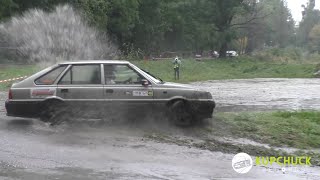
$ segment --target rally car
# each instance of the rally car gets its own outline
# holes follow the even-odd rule
[[[63,119],[67,112],[72,117],[108,117],[114,115],[124,114],[129,117],[133,117],[140,113],[150,113],[154,115],[161,112],[169,116],[172,121],[177,124],[188,125],[205,118],[211,117],[215,107],[215,103],[210,93],[203,91],[191,86],[177,83],[165,82],[146,71],[139,68],[131,63],[126,61],[104,60],[98,61],[88,61],[68,62],[60,63],[45,69],[15,84],[9,89],[8,98],[5,104],[8,116],[21,117],[36,118],[53,123]]]

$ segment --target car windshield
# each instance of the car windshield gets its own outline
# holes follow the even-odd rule
[[[143,69],[141,69],[136,66],[132,64],[130,65],[134,67],[134,68],[139,70],[142,71],[143,75],[147,76],[147,77],[153,81],[158,84],[163,84],[164,82],[163,80],[154,75],[147,71]]]
[[[159,81],[161,82],[159,83],[164,83],[164,81],[160,78],[152,74],[148,71],[143,69],[140,69],[143,71],[153,78]]]

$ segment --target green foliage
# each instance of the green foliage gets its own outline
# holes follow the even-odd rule
[[[127,52],[120,58],[122,59],[131,61],[136,60],[140,60],[144,58],[144,54],[142,50],[138,48],[137,49],[131,44],[125,44],[123,47],[124,52]]]
[[[1,0],[0,3],[0,21],[6,20],[7,19],[12,16],[21,14],[31,8],[40,8],[48,11],[52,10],[54,6],[61,3],[65,3],[70,2],[75,0]]]
[[[320,51],[320,24],[319,24],[317,25],[316,25],[312,28],[310,33],[309,34],[309,48],[311,52],[315,52],[319,53]]]
[[[160,49],[161,43],[164,38],[164,31],[168,30],[168,25],[163,21],[165,14],[161,12],[165,5],[160,2],[162,1],[154,0],[147,1],[140,1],[138,9],[139,14],[139,18],[133,29],[133,41],[136,47],[144,50],[148,54],[157,52]]]
[[[83,15],[85,19],[89,21],[91,25],[98,27],[102,31],[108,33],[119,46],[124,55],[132,54],[131,49],[139,49],[143,51],[145,55],[158,55],[164,51],[192,51],[200,53],[205,50],[219,49],[222,45],[226,50],[226,43],[229,43],[236,38],[236,32],[230,28],[231,22],[234,16],[238,14],[244,14],[249,11],[247,2],[243,0],[226,1],[222,0],[216,0],[212,1],[206,0],[192,0],[188,1],[180,0],[86,0],[23,0],[4,0],[17,5],[16,13],[20,13],[30,8],[39,8],[47,10],[51,10],[54,5],[61,3],[69,3],[75,6]],[[128,46],[133,46],[128,53]]]
[[[219,38],[219,51],[220,57],[226,57],[226,52],[228,49],[228,45],[233,40],[237,38],[236,29],[234,29],[238,27],[237,24],[241,24],[245,25],[247,23],[244,23],[247,20],[243,20],[244,22],[235,22],[233,21],[237,15],[241,16],[245,16],[253,11],[253,7],[255,3],[251,4],[247,1],[241,0],[225,1],[227,0],[204,0],[206,1],[201,1],[199,9],[202,9],[205,13],[199,17],[201,17],[205,23],[212,25],[211,27],[212,31],[217,31]]]
[[[278,47],[282,48],[286,47],[290,44],[295,32],[294,31],[294,25],[295,23],[293,19],[289,9],[284,2],[285,1],[279,0],[263,0],[262,3],[263,10],[267,16],[264,20],[263,18],[263,24],[266,28],[265,27],[264,42],[269,46]]]
[[[271,48],[261,51],[259,51],[255,53],[253,53],[253,57],[254,57],[260,60],[272,61],[283,62],[294,61],[298,62],[302,60],[303,60],[302,53],[303,55],[303,50],[302,50],[298,48],[285,48],[281,49],[279,48]]]
[[[301,22],[297,31],[297,41],[298,45],[308,48],[306,47],[311,44],[309,44],[309,39],[310,33],[315,25],[319,24],[320,22],[320,11],[318,10],[307,10],[306,14],[304,18]],[[311,47],[313,46],[308,46]]]
[[[116,41],[117,40],[120,47],[125,43],[131,43],[131,42],[133,38],[133,30],[139,18],[139,11],[138,13],[139,1],[137,0],[109,0],[110,5],[109,6],[109,10],[105,13],[107,13],[109,19],[108,26],[108,32],[116,37]]]
[[[81,9],[82,14],[83,12],[83,17],[85,17],[90,24],[95,26],[101,29],[102,30],[107,28],[108,21],[108,17],[106,12],[108,12],[109,8],[109,2],[104,0],[71,0],[71,2],[76,8]]]
[[[10,17],[13,13],[13,12],[17,10],[18,7],[16,3],[12,0],[1,0],[0,3],[0,22],[3,19]]]
[[[39,8],[50,11],[55,5],[67,3],[72,5],[77,8],[90,25],[97,27],[102,33],[110,35],[112,40],[118,45],[125,56],[134,54],[132,50],[139,50],[138,54],[143,53],[143,56],[156,56],[165,51],[187,51],[194,54],[200,54],[205,51],[216,50],[220,52],[221,57],[225,57],[225,51],[230,50],[238,50],[239,46],[238,42],[239,38],[243,38],[247,39],[241,50],[245,49],[247,53],[263,49],[267,47],[278,47],[282,48],[291,45],[299,45],[304,46],[308,43],[309,34],[314,25],[318,23],[320,18],[318,11],[310,9],[301,23],[296,38],[295,35],[294,22],[288,8],[283,0],[187,0],[189,1],[181,0],[0,0],[0,21],[13,15],[20,14],[31,8]],[[297,39],[300,43],[294,43]]]

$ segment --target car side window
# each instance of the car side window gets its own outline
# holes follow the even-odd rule
[[[64,65],[62,66],[60,66],[50,71],[44,75],[39,78],[35,80],[35,84],[40,85],[52,85],[58,77],[65,69],[68,66]]]
[[[120,84],[118,85],[125,84],[141,84],[142,76],[132,69],[126,65],[113,65],[105,64],[104,67],[105,82],[107,85]]]
[[[68,70],[60,81],[59,84],[101,84],[101,77],[100,64],[96,64],[92,65],[74,65]]]

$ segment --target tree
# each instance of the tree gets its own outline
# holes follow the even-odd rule
[[[18,8],[17,4],[12,0],[1,0],[0,3],[0,21],[11,16],[12,16],[12,15]]]
[[[256,19],[256,14],[250,13],[254,10],[256,2],[255,0],[208,0],[204,1],[201,1],[202,4],[202,8],[205,13],[206,24],[207,23],[214,25],[212,30],[218,32],[219,36],[220,47],[219,49],[220,57],[226,57],[226,52],[228,49],[228,45],[232,40],[237,39],[237,29],[242,27]],[[244,22],[233,22],[238,15],[242,16],[253,15],[247,18]]]
[[[311,52],[315,52],[319,53],[320,51],[320,24],[314,26],[309,34],[309,48]]]
[[[12,16],[14,14],[21,14],[25,11],[31,8],[38,8],[47,12],[54,11],[54,6],[60,3],[65,3],[73,5],[82,15],[82,18],[89,22],[90,26],[97,28],[105,34],[109,34],[111,38],[120,48],[124,55],[137,51],[142,52],[146,55],[158,54],[162,51],[183,51],[200,53],[210,50],[219,50],[221,57],[226,57],[226,50],[237,49],[238,47],[237,43],[239,39],[246,41],[241,41],[241,52],[245,49],[250,52],[256,49],[262,48],[266,45],[271,46],[284,47],[290,44],[294,33],[294,22],[284,0],[175,0],[1,0],[0,5],[7,4],[0,7],[0,18]],[[301,31],[304,35],[302,39],[307,39],[311,28],[303,25]],[[310,24],[308,22],[306,17],[305,23]]]
[[[297,40],[299,45],[303,47],[305,47],[308,45],[309,37],[308,37],[311,31],[314,26],[320,23],[320,12],[319,10],[315,10],[307,9],[306,11],[306,15],[305,15],[303,20],[300,22],[299,27],[297,31]]]
[[[168,28],[168,27],[164,20],[164,15],[163,10],[165,5],[163,1],[155,0],[150,0],[146,1],[139,1],[138,14],[139,18],[133,29],[133,39],[132,41],[138,49],[143,49],[147,55],[155,54],[159,54],[161,49],[161,44],[164,39],[164,33]]]
[[[246,32],[249,39],[249,43],[247,48],[247,52],[249,53],[256,49],[262,49],[266,46],[273,47],[278,47],[282,48],[287,46],[293,44],[295,29],[294,25],[295,23],[292,17],[289,9],[286,4],[283,0],[262,0],[257,3],[258,9],[260,9],[259,16],[264,18],[259,18],[255,19],[253,23],[249,24],[248,28],[245,28],[244,35]]]
[[[205,50],[209,50],[215,47],[216,42],[214,37],[215,33],[212,29],[212,25],[204,21],[204,11],[199,11],[203,6],[196,0],[185,1],[181,0],[176,0],[166,4],[164,16],[166,21],[162,23],[165,24],[164,29],[164,42],[163,47],[168,49],[175,50],[181,50],[194,52],[201,53]]]
[[[133,42],[134,35],[133,31],[139,19],[139,14],[138,10],[139,6],[139,1],[137,0],[109,0],[109,8],[107,12],[108,18],[107,30],[113,37],[113,39],[117,41],[121,48],[121,50],[127,53],[125,48],[127,43],[128,44],[132,44]]]
[[[87,21],[91,25],[98,28],[103,31],[103,30],[107,29],[108,20],[108,16],[107,14],[110,5],[108,1],[102,0],[69,0],[69,3],[73,4],[77,9],[79,9],[82,15]]]

